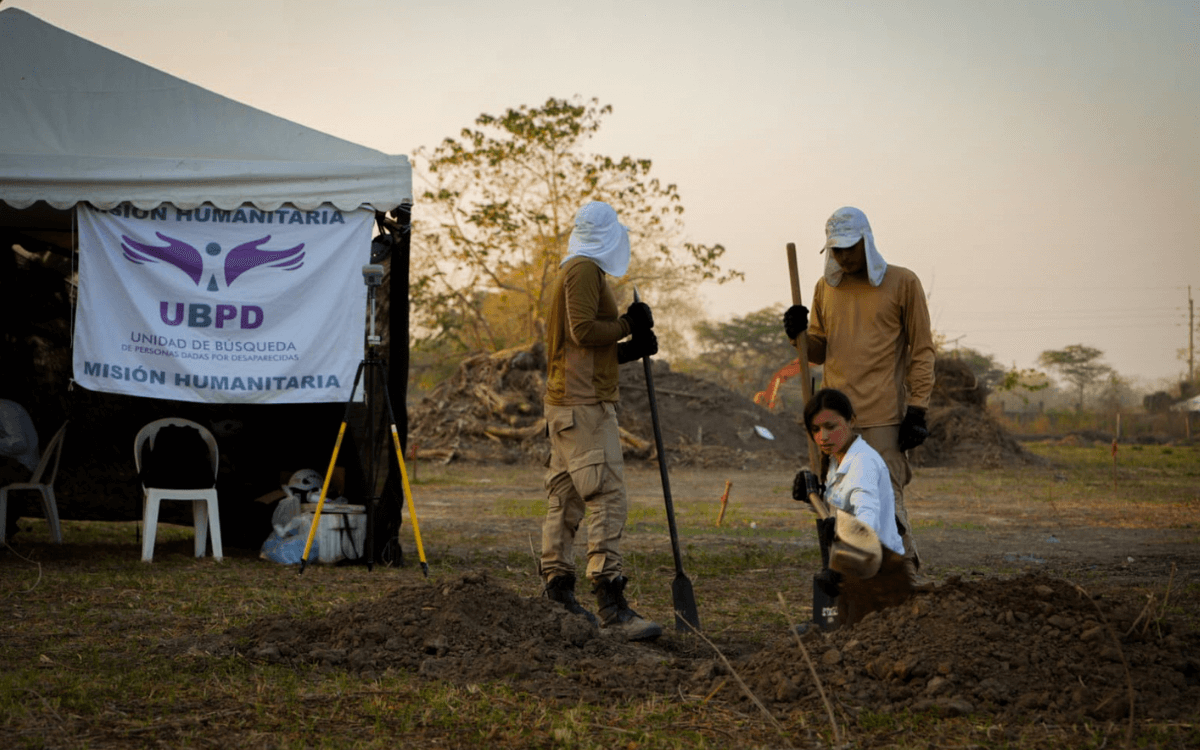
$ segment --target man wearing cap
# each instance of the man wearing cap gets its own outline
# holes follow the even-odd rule
[[[587,515],[587,574],[597,598],[600,626],[632,640],[654,639],[663,633],[660,626],[641,617],[629,607],[623,592],[628,580],[623,576],[620,542],[629,509],[615,407],[618,398],[618,365],[658,352],[650,307],[635,301],[621,316],[608,277],[619,278],[625,274],[631,257],[628,230],[618,220],[615,210],[606,203],[594,201],[579,209],[568,245],[568,253],[548,291],[546,314],[547,383],[544,407],[550,446],[545,483],[548,495],[547,515],[544,521],[540,571],[546,583],[546,595],[572,612],[596,619],[579,605],[574,595],[573,543],[577,529]]]
[[[823,385],[846,393],[855,407],[860,434],[883,458],[888,467],[895,497],[896,519],[907,559],[914,573],[921,565],[903,499],[903,488],[912,478],[906,452],[920,445],[928,435],[925,418],[933,387],[935,351],[925,295],[918,277],[908,269],[886,263],[877,250],[870,225],[862,210],[846,206],[835,211],[826,223],[825,272],[815,287],[811,319],[807,308],[798,304],[789,308],[784,317],[785,332],[792,341],[807,331],[809,361],[824,365]]]

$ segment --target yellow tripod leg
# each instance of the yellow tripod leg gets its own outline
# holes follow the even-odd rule
[[[391,431],[402,478],[402,484],[413,528],[420,562],[424,575],[428,578],[428,566],[425,555],[419,528],[419,524],[413,500],[410,484],[397,429],[394,422],[391,426]]]
[[[323,507],[347,425],[346,421],[343,421],[340,426],[332,456],[326,473],[321,491],[300,564],[300,574],[304,572],[321,516]]]

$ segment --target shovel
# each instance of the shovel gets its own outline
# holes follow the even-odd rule
[[[806,407],[813,394],[812,383],[809,371],[808,350],[808,342],[806,332],[802,332],[793,342],[798,355],[803,400]],[[802,305],[802,299],[798,275],[796,248],[794,243],[787,243],[786,247],[793,305]],[[821,468],[820,453],[811,435],[806,431],[806,440],[810,469],[814,473],[820,476]]]
[[[868,579],[878,574],[883,558],[883,549],[876,531],[853,515],[830,505],[818,492],[809,491],[809,502],[819,519],[823,520],[832,516],[835,520],[835,533],[829,548],[827,567],[840,573]]]
[[[651,366],[650,355],[642,358],[643,363],[659,467],[663,489],[666,513],[676,573],[672,583],[672,598],[677,631],[693,630],[699,632],[701,628],[692,583],[683,570],[666,462]],[[634,291],[634,302],[641,301],[635,286]]]
[[[840,594],[835,598],[828,598],[814,582],[814,620],[825,630],[854,625],[870,613],[901,604],[911,597],[915,588],[903,556],[882,545],[873,529],[850,514],[829,505],[818,493],[810,492],[809,499],[819,518],[826,518],[833,514],[835,521],[835,532],[827,547],[825,540],[821,540],[823,566],[843,574]]]

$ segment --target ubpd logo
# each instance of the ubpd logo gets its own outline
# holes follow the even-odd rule
[[[270,241],[270,235],[241,244],[228,251],[222,260],[218,260],[223,250],[219,243],[209,242],[205,247],[204,253],[217,261],[207,267],[204,257],[198,249],[185,241],[157,232],[156,236],[167,244],[163,246],[147,245],[122,234],[123,258],[138,265],[161,262],[174,266],[185,273],[197,287],[208,277],[206,291],[219,292],[230,286],[246,272],[259,267],[277,268],[288,272],[303,267],[304,242],[286,250],[261,250],[260,246]],[[235,320],[239,328],[252,329],[261,326],[264,316],[262,308],[254,305],[239,306],[224,304],[190,303],[161,301],[159,315],[165,324],[175,326],[183,324],[193,328],[213,327],[218,328],[233,327]]]

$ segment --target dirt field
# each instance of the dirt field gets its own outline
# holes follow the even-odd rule
[[[1143,696],[1142,714],[1172,721],[1200,706],[1200,640],[1165,617],[1150,627],[1170,586],[1176,604],[1189,607],[1186,619],[1194,623],[1200,575],[1195,504],[1185,528],[1162,528],[1176,522],[1147,511],[1141,520],[1128,518],[1132,505],[1099,514],[1094,502],[1029,498],[991,502],[983,485],[977,497],[942,494],[938,486],[960,472],[928,469],[913,484],[910,501],[928,581],[912,603],[835,634],[817,636],[810,644],[826,678],[847,692],[840,699],[859,709],[891,711],[937,707],[951,713],[985,712],[1009,719],[1041,715],[1057,723],[1091,718],[1115,720],[1127,714],[1128,693],[1118,651],[1103,622],[1125,634],[1136,692]],[[552,679],[554,665],[619,654],[630,660],[627,670],[611,670],[603,690],[584,690],[588,700],[645,692],[711,694],[743,700],[710,648],[689,637],[667,637],[654,646],[588,647],[589,638],[548,606],[529,618],[529,599],[538,593],[532,549],[538,548],[539,517],[522,513],[540,495],[537,473],[514,471],[507,476],[479,475],[473,488],[425,486],[423,527],[432,538],[453,539],[463,545],[436,551],[456,557],[508,556],[504,576],[482,569],[430,594],[427,603],[439,614],[450,603],[450,613],[409,628],[427,648],[431,638],[446,647],[413,658],[413,650],[386,645],[372,654],[367,638],[339,645],[357,647],[358,658],[375,660],[367,669],[404,667],[469,681],[499,676],[519,662],[523,690],[565,697],[580,687],[573,679]],[[796,650],[778,606],[774,618],[740,615],[737,604],[753,602],[749,610],[769,611],[781,593],[791,605],[788,615],[800,621],[808,611],[816,552],[809,513],[789,498],[786,471],[674,471],[671,481],[684,543],[703,622],[722,648],[746,660],[738,669],[762,700],[798,709],[816,710],[818,696],[796,663]],[[659,473],[642,465],[630,473],[633,505],[629,550],[635,561],[653,561],[653,568],[632,569],[643,613],[669,625],[670,542],[662,521]],[[291,633],[292,642],[337,640],[337,632],[300,630]],[[731,481],[731,501],[720,529],[714,523],[725,480]],[[720,571],[720,561],[741,557],[763,560],[761,566]],[[510,644],[494,630],[499,622],[517,628]],[[532,665],[525,657],[531,638],[543,652]],[[395,605],[383,599],[369,619],[379,619]],[[646,654],[670,661],[646,673]],[[1147,614],[1148,594],[1159,600]]]
[[[930,743],[1031,747],[1119,743],[1132,731],[1142,745],[1195,747],[1200,716],[1200,485],[1196,447],[1181,447],[1173,457],[1194,468],[1169,490],[1156,489],[1159,469],[1126,467],[1115,494],[1104,473],[1057,465],[1021,470],[920,469],[908,499],[929,581],[910,602],[835,633],[807,635],[802,652],[787,624],[807,618],[818,557],[810,512],[790,499],[789,468],[676,469],[670,474],[687,572],[693,583],[705,638],[676,631],[671,611],[672,564],[658,471],[651,462],[630,464],[631,509],[626,548],[632,605],[668,630],[656,643],[634,644],[601,635],[543,599],[535,572],[543,494],[536,469],[419,463],[412,467],[420,525],[432,577],[420,576],[409,520],[401,531],[407,562],[404,567],[317,567],[302,576],[258,560],[254,551],[234,551],[218,569],[211,560],[192,561],[186,532],[159,548],[153,567],[140,567],[132,540],[99,556],[121,581],[91,601],[137,635],[138,652],[193,671],[284,670],[375,693],[396,678],[486,692],[502,684],[548,711],[627,711],[632,704],[688,712],[685,746],[829,746],[850,738],[863,747],[926,746]],[[72,710],[47,675],[95,638],[68,623],[78,604],[58,580],[96,561],[96,546],[43,544],[37,527],[1,558],[0,651],[8,670],[0,746],[309,746],[312,738],[289,744],[268,728],[249,738],[235,731],[265,695],[209,700],[184,711],[244,717],[240,723],[215,719],[131,735],[131,720],[100,708]],[[167,570],[200,581],[212,574],[253,585],[255,602],[313,587],[304,614],[259,616],[243,601],[204,616],[185,616],[187,591],[164,593],[170,613],[147,603],[121,615],[135,578],[151,576],[163,587]],[[518,696],[511,712],[535,728],[491,730],[491,739],[420,725],[424,746],[677,747],[669,730],[640,735],[628,727],[588,736],[555,734],[518,710]],[[723,525],[715,524],[726,480],[732,483]],[[24,680],[41,658],[40,683]],[[18,553],[39,563],[37,581]],[[113,647],[123,661],[136,660],[127,647]],[[385,720],[379,737],[397,736]],[[481,721],[464,708],[462,722]]]

